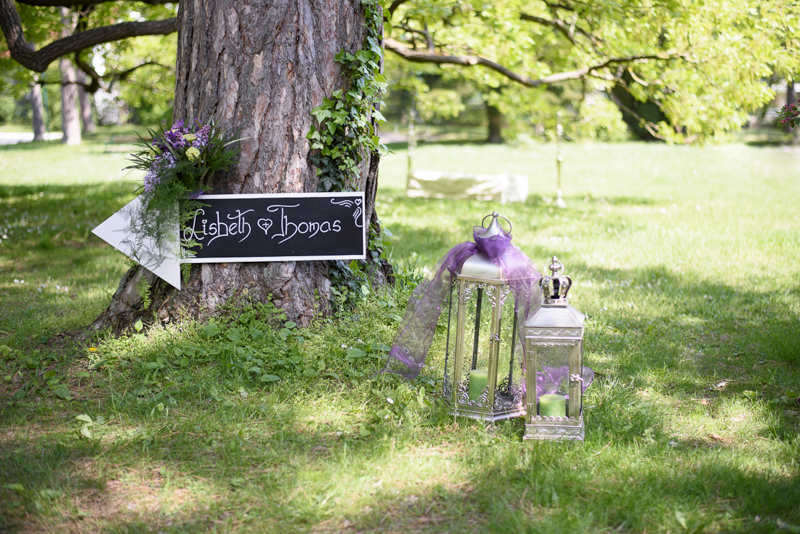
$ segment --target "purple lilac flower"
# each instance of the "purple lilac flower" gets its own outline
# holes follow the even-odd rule
[[[145,192],[152,192],[157,184],[161,182],[161,175],[164,171],[175,167],[176,161],[173,155],[169,152],[165,152],[155,158],[144,178],[144,188]]]
[[[154,171],[152,167],[151,168],[144,177],[144,191],[148,193],[154,191],[155,187],[160,181],[158,175]]]
[[[174,148],[184,148],[188,145],[187,141],[183,137],[183,135],[191,133],[190,128],[185,126],[182,120],[180,120],[173,124],[171,129],[165,132],[164,136],[166,141]]]
[[[166,131],[164,135],[165,139],[172,147],[176,149],[182,148],[186,145],[186,141],[183,138],[183,132],[181,132],[181,129],[176,129],[174,125],[172,129]]]
[[[195,141],[193,145],[198,148],[204,148],[207,146],[211,128],[210,125],[206,125],[196,131],[196,137]]]

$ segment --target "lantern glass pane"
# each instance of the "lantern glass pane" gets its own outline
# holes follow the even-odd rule
[[[537,391],[541,392],[545,394],[553,393],[566,396],[569,392],[569,347],[565,345],[537,347]]]
[[[519,385],[522,377],[521,363],[522,359],[518,341],[520,325],[514,326],[514,307],[513,294],[507,292],[504,299],[499,298],[505,291],[498,286],[479,289],[477,285],[468,292],[469,296],[458,304],[464,306],[465,313],[463,341],[462,379],[470,379],[471,371],[480,371],[472,374],[481,391],[480,383],[484,380],[480,372],[489,370],[493,350],[497,351],[496,387],[501,393],[507,393],[509,389],[509,377],[511,386]],[[495,306],[501,306],[500,315],[499,330],[495,331],[498,326],[494,321],[495,317],[493,306],[493,301]],[[457,325],[452,322],[451,341],[455,336],[454,332]],[[497,334],[499,341],[492,342],[493,333]],[[517,348],[517,354],[512,353],[512,348]],[[474,385],[470,389],[475,393]],[[477,304],[480,296],[480,306]]]

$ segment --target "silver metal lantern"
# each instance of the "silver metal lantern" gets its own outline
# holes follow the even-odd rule
[[[444,375],[444,395],[452,404],[451,412],[455,415],[491,422],[524,416],[525,411],[521,372],[521,357],[515,357],[515,349],[521,348],[517,340],[517,318],[508,274],[505,268],[493,262],[486,254],[480,252],[468,257],[451,283],[448,311],[447,347]],[[494,212],[489,226],[481,233],[482,223],[475,235],[484,239],[504,233],[511,234],[502,230],[498,217],[508,221]]]
[[[545,275],[540,282],[543,293],[542,306],[525,321],[526,365],[525,372],[526,394],[526,428],[524,439],[551,440],[584,440],[584,424],[582,407],[583,381],[583,344],[585,316],[569,304],[567,294],[572,284],[571,278],[562,274],[563,266],[554,256],[548,267],[552,275]]]

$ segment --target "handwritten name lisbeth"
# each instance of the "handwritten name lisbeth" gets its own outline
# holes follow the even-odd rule
[[[342,228],[341,220],[303,221],[292,220],[292,210],[301,204],[280,204],[267,206],[266,213],[277,214],[277,224],[273,217],[259,217],[254,209],[245,210],[237,209],[232,213],[221,214],[219,209],[208,213],[202,208],[195,212],[191,225],[183,231],[184,242],[194,241],[208,247],[217,239],[232,238],[240,243],[245,241],[254,230],[253,223],[257,229],[280,245],[295,238],[313,238],[318,235],[341,232]]]

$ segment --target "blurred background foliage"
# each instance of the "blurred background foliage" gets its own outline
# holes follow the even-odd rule
[[[567,0],[559,3],[516,0],[398,0],[385,2],[385,73],[391,83],[384,114],[390,120],[382,132],[405,133],[412,112],[424,138],[444,129],[461,131],[462,136],[498,143],[524,139],[553,140],[559,111],[566,138],[616,142],[633,139],[678,142],[726,140],[730,134],[755,123],[769,124],[777,104],[794,101],[794,79],[800,70],[797,42],[800,7],[790,0],[622,0],[614,3]],[[97,124],[165,125],[171,121],[177,34],[166,35],[129,38],[84,50],[69,59],[92,69],[102,84],[94,89],[92,104]],[[178,3],[105,2],[71,9],[67,26],[60,8],[16,4],[27,40],[40,48],[67,34],[122,22],[160,20],[176,16]],[[47,128],[59,130],[61,75],[56,61],[42,74],[30,72],[11,59],[5,41],[0,41],[0,124],[23,126],[31,124],[31,86],[38,82],[44,87]],[[440,58],[483,57],[506,70],[477,66],[446,64]],[[536,81],[589,68],[584,74],[533,87],[510,79],[508,71],[520,79]],[[427,60],[402,58],[397,49],[431,55]],[[785,88],[784,95],[775,101],[776,88]]]

